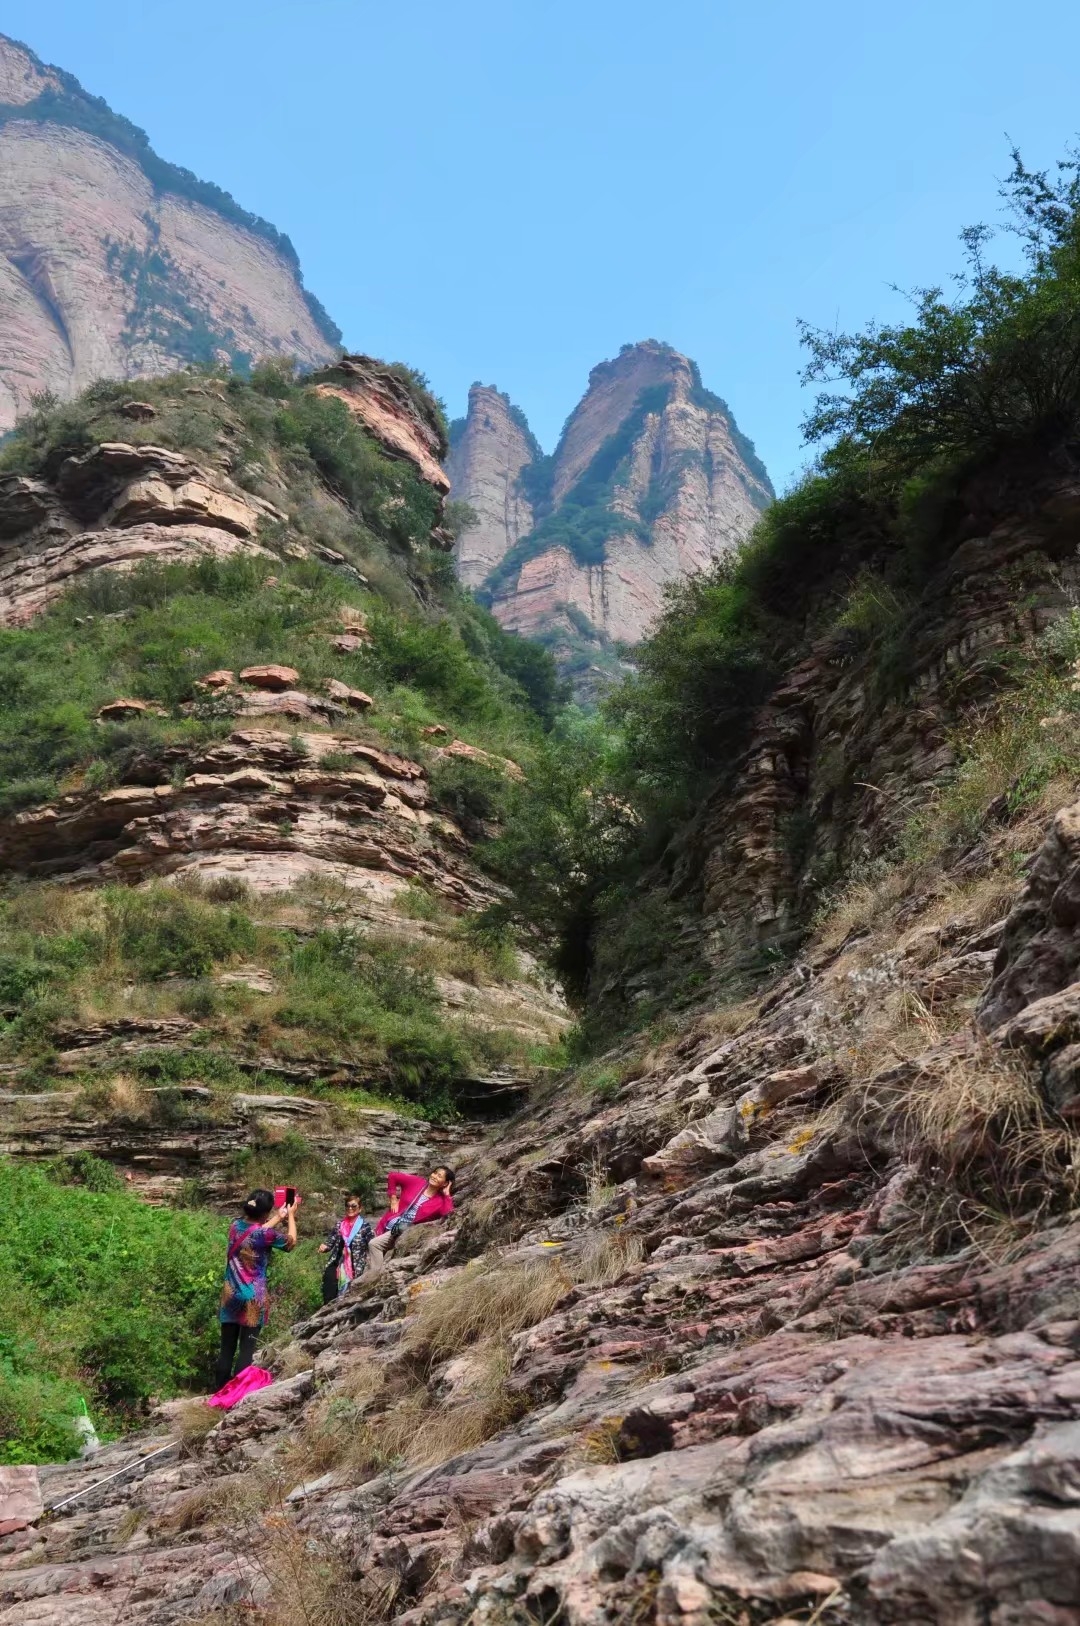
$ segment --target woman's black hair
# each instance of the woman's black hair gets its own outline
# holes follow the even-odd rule
[[[273,1193],[262,1187],[252,1192],[243,1204],[244,1214],[250,1219],[257,1221],[263,1218],[275,1208],[275,1201]]]
[[[358,1190],[353,1189],[347,1192],[346,1197],[346,1201],[357,1200],[363,1208],[364,1201],[364,1194]]]
[[[434,1167],[437,1169],[441,1168],[447,1177],[447,1185],[452,1186],[455,1182],[455,1173],[453,1169],[446,1165],[435,1165]]]

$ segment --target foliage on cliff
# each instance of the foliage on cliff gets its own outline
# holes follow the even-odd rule
[[[637,668],[606,704],[603,722],[581,754],[576,792],[546,775],[552,793],[542,814],[533,806],[524,817],[556,822],[574,857],[560,856],[566,879],[541,889],[542,865],[514,882],[552,935],[556,964],[572,958],[577,991],[596,986],[597,950],[604,937],[629,932],[644,876],[667,849],[667,865],[676,861],[668,842],[713,785],[736,770],[757,709],[775,684],[818,638],[831,637],[840,660],[865,655],[870,679],[882,695],[902,692],[918,603],[961,539],[965,489],[991,466],[1002,481],[1044,462],[1080,428],[1080,157],[1068,155],[1055,177],[1027,170],[1016,153],[1003,193],[1024,253],[1020,269],[1005,272],[987,262],[988,231],[980,227],[962,233],[967,267],[950,297],[937,288],[916,292],[912,321],[849,335],[803,330],[810,357],[806,377],[825,386],[805,424],[807,439],[824,447],[813,470],[764,514],[743,549],[696,578],[668,587],[666,612],[636,654]],[[1043,700],[1067,687],[1069,655],[1044,649],[1034,654],[1029,679]],[[978,779],[983,755],[978,741],[957,743],[958,784]]]

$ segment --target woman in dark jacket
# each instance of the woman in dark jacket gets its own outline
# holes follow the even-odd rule
[[[366,1262],[368,1245],[373,1234],[372,1228],[362,1215],[362,1200],[358,1191],[348,1193],[344,1218],[330,1232],[318,1251],[329,1256],[323,1275],[323,1303],[328,1303],[346,1291],[352,1280],[363,1273]]]

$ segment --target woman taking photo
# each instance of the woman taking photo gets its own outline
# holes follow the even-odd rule
[[[243,1206],[243,1216],[231,1223],[219,1314],[221,1326],[221,1347],[215,1375],[216,1389],[222,1388],[235,1373],[243,1370],[252,1364],[257,1337],[268,1318],[267,1264],[273,1249],[291,1250],[297,1243],[295,1202],[276,1209],[273,1194],[266,1189],[254,1190]]]
[[[329,1255],[322,1282],[324,1305],[345,1292],[353,1280],[362,1274],[366,1263],[368,1245],[373,1235],[372,1227],[362,1216],[362,1197],[357,1191],[348,1193],[344,1217],[328,1235],[326,1241],[320,1245],[319,1252]]]

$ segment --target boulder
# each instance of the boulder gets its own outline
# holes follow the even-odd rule
[[[137,698],[118,698],[99,708],[97,715],[98,721],[125,721],[139,716],[150,715],[163,717],[168,715],[167,711],[159,705]]]
[[[365,711],[371,708],[374,704],[373,698],[362,691],[351,687],[336,679],[330,679],[327,684],[327,694],[334,700],[347,706],[351,709]]]
[[[277,692],[293,689],[299,680],[299,674],[296,669],[283,665],[270,664],[246,667],[240,671],[240,681],[253,687]]]

